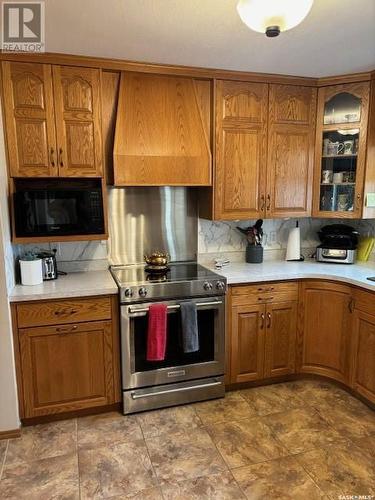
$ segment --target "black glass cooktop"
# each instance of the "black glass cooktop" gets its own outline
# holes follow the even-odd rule
[[[115,266],[111,268],[111,271],[119,285],[127,285],[145,283],[154,283],[173,282],[184,281],[203,280],[217,277],[217,274],[194,262],[184,262],[182,263],[169,263],[169,270],[165,273],[152,273],[146,272],[144,265],[126,266]]]

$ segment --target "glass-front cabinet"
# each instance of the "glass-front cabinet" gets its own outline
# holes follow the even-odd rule
[[[366,153],[366,143],[369,97],[369,82],[323,87],[319,89],[318,111],[317,119],[316,156],[314,187],[313,216],[324,217],[360,218],[362,210],[362,199]]]

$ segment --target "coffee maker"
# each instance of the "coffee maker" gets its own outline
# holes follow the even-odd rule
[[[356,254],[356,250],[358,243],[358,238],[359,234],[353,227],[342,224],[333,224],[322,227],[318,233],[321,243],[317,248],[316,255],[316,260],[319,262],[333,263],[352,264],[355,262]]]

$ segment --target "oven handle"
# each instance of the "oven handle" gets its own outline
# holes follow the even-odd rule
[[[129,314],[143,313],[147,313],[150,309],[148,307],[142,308],[137,308],[129,307],[128,310]],[[222,301],[213,301],[209,302],[200,302],[196,303],[197,308],[198,307],[219,305],[223,303]],[[168,305],[167,308],[169,310],[176,310],[180,309],[180,305],[178,304],[174,304],[176,305]]]
[[[206,388],[221,385],[224,383],[220,381],[205,384],[201,384],[193,386],[184,387],[173,389],[156,391],[142,394],[137,394],[133,392],[131,392],[131,397],[133,400],[138,399],[161,395],[170,393],[181,392],[196,389]]]

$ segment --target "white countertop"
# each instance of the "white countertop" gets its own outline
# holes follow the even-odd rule
[[[118,288],[111,274],[108,270],[99,270],[101,271],[73,272],[65,276],[59,276],[57,280],[47,281],[40,285],[30,286],[16,285],[13,289],[9,297],[10,302],[15,302],[39,300],[78,297],[117,294]]]
[[[261,264],[236,263],[232,263],[219,270],[214,269],[213,265],[208,267],[226,278],[229,285],[236,284],[288,280],[310,278],[334,280],[359,286],[370,290],[375,291],[375,282],[368,281],[367,277],[375,276],[375,262],[348,265],[340,264],[318,263],[312,260],[307,260],[303,262],[267,261]]]

